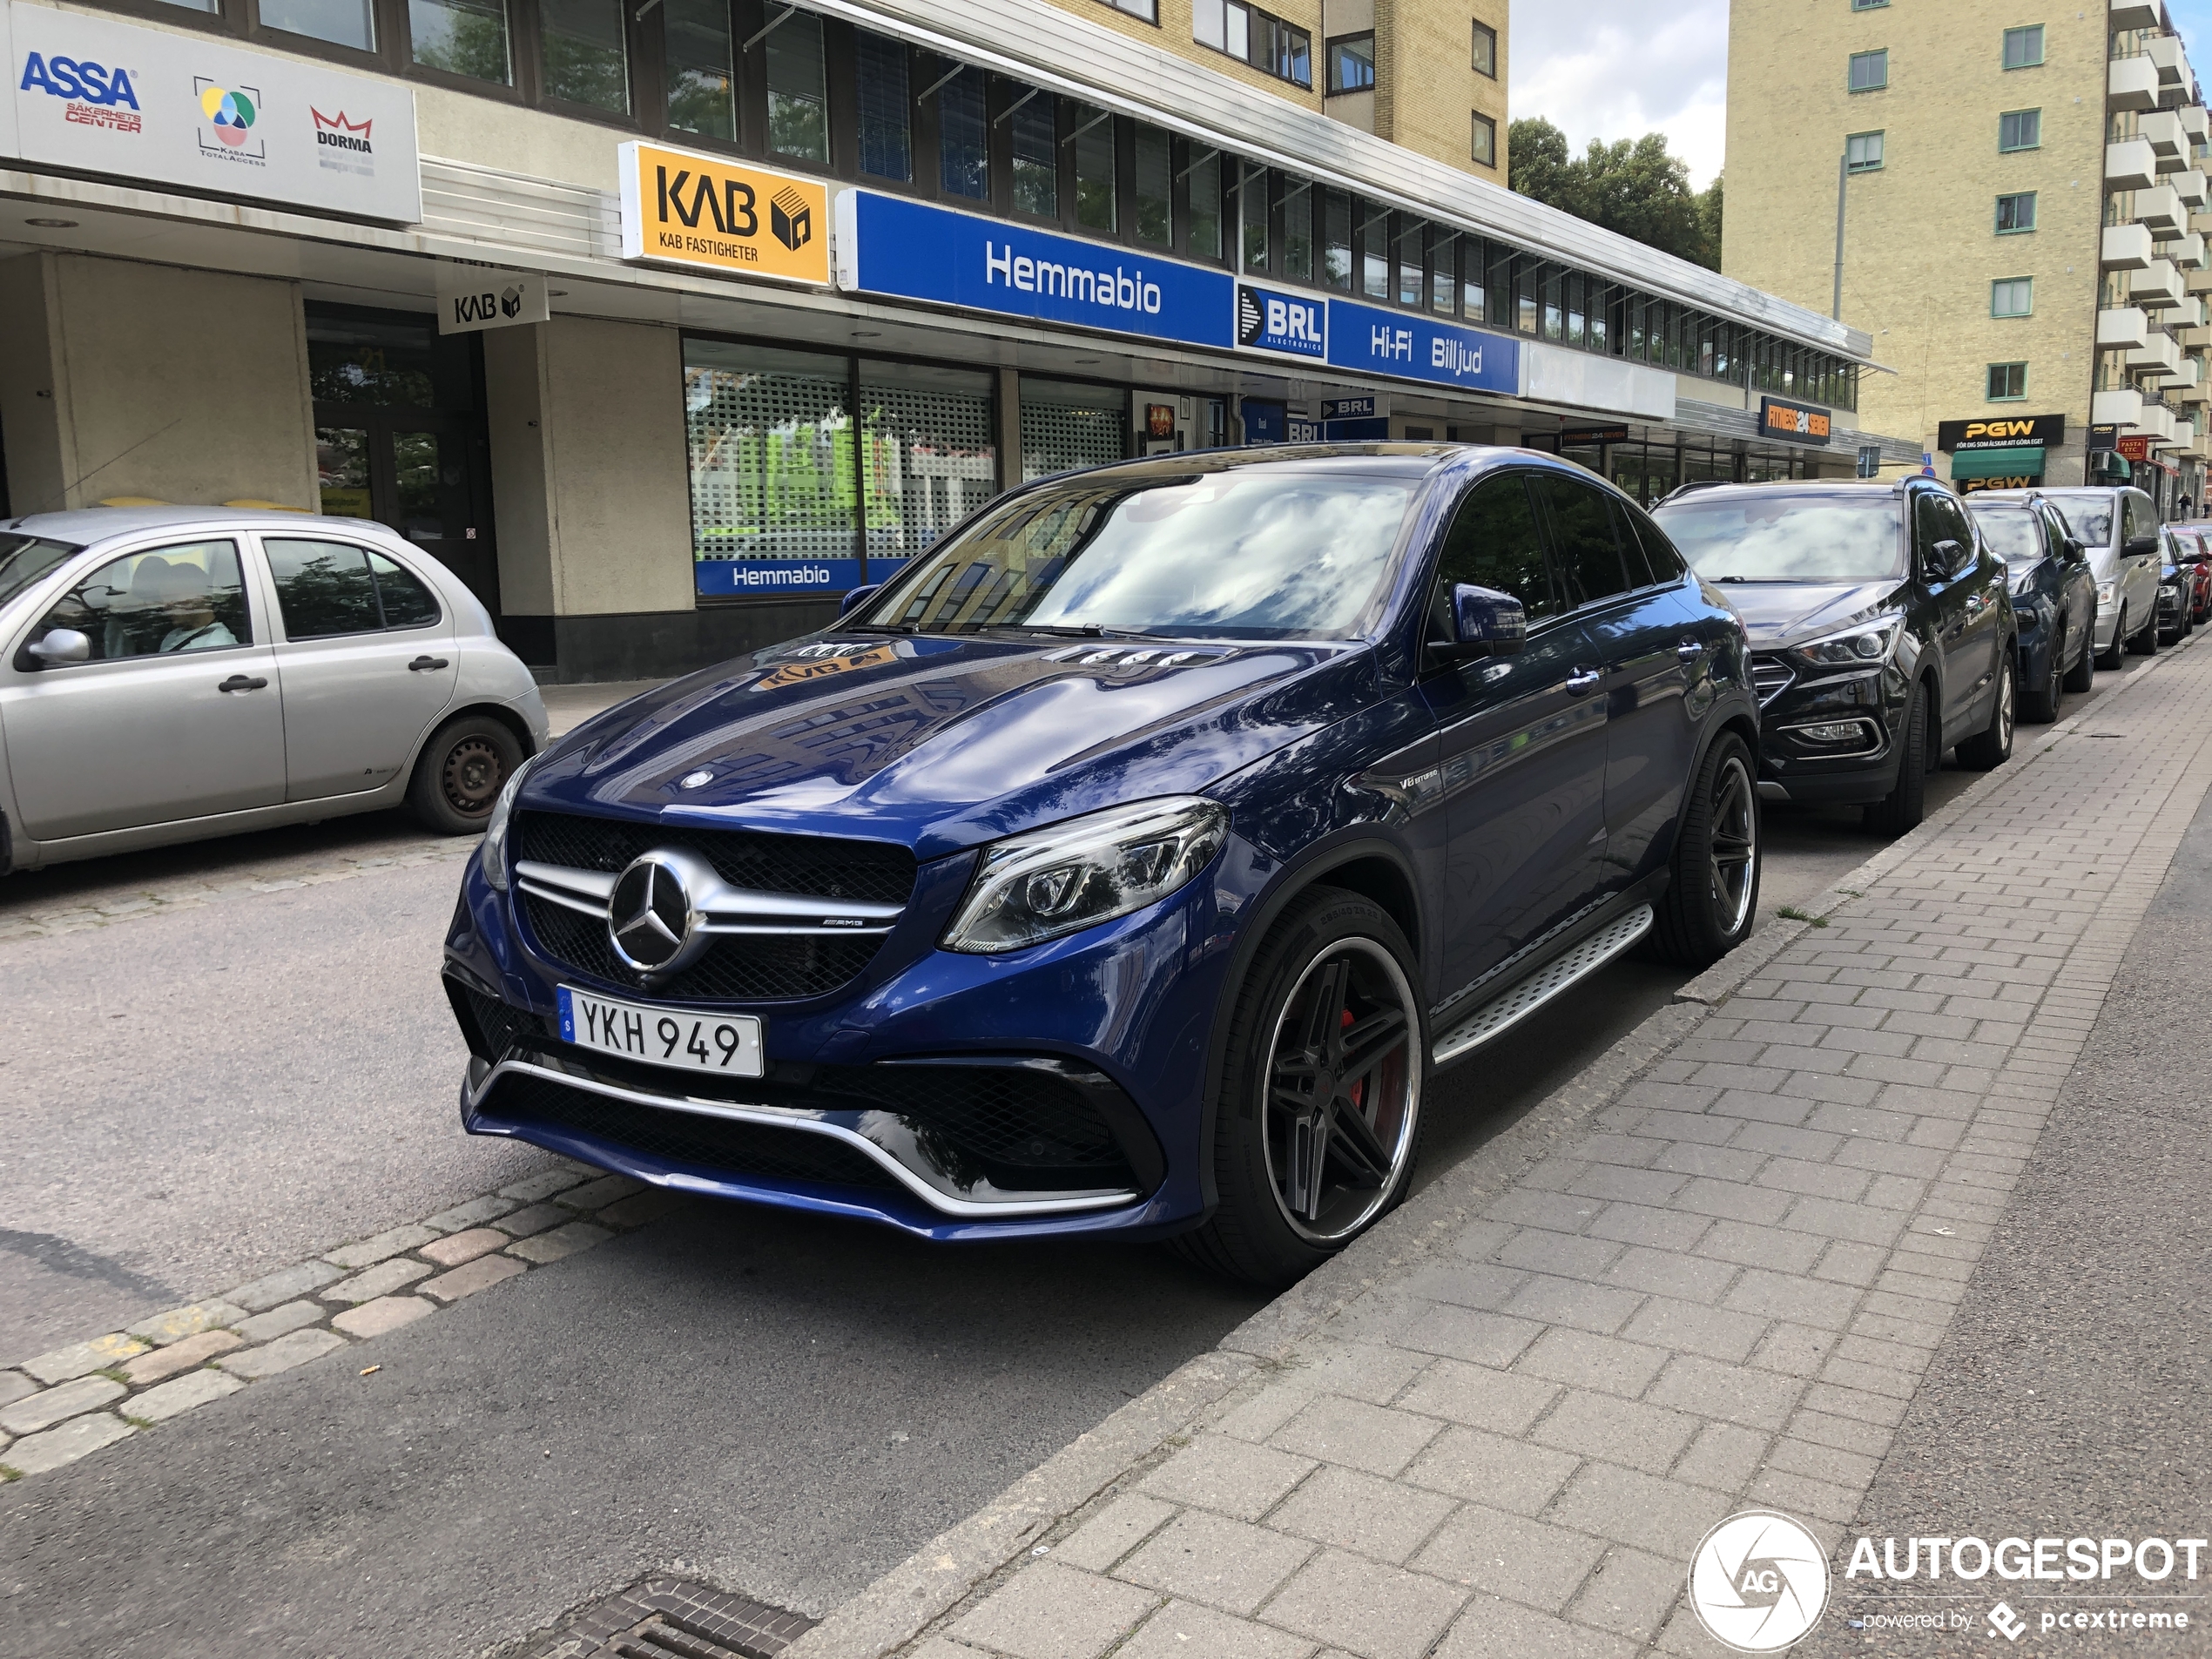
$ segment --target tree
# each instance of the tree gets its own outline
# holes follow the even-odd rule
[[[1581,157],[1571,156],[1564,133],[1541,117],[1514,121],[1509,127],[1510,185],[1514,190],[1652,246],[1715,269],[1719,264],[1720,181],[1702,195],[1691,189],[1686,164],[1669,153],[1662,132],[1609,144],[1593,138]]]

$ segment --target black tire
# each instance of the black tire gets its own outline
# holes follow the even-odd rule
[[[2022,690],[2019,714],[2020,719],[2032,724],[2049,724],[2058,718],[2063,680],[2062,662],[2067,642],[2061,631],[2054,640],[2049,654],[2048,669],[2041,686]]]
[[[1928,766],[1930,705],[1925,682],[1916,682],[1909,698],[1898,752],[1898,772],[1892,791],[1881,800],[1867,804],[1862,810],[1863,826],[1871,833],[1894,838],[1919,826],[1925,814],[1925,785]]]
[[[2096,664],[2094,644],[2094,612],[2089,625],[2084,631],[2076,661],[2066,672],[2062,683],[2064,691],[2077,694],[2087,693],[2093,689]]]
[[[1430,1046],[1416,959],[1401,930],[1378,905],[1343,890],[1318,887],[1297,898],[1267,933],[1233,1007],[1217,1109],[1213,1150],[1217,1207],[1201,1227],[1175,1241],[1183,1255],[1209,1270],[1272,1288],[1293,1283],[1351,1243],[1405,1199],[1420,1150]],[[1355,1076],[1341,1072],[1347,1048],[1372,1057]],[[1325,1089],[1326,1100],[1318,1111],[1311,1103]]]
[[[521,743],[506,724],[487,714],[460,715],[439,728],[421,750],[408,792],[408,806],[419,820],[435,833],[455,835],[481,833],[502,789],[523,759]]]
[[[2127,650],[2130,654],[2152,658],[2157,654],[2161,644],[2160,632],[2155,605],[2151,615],[2141,629],[2127,640]]]
[[[2123,604],[2120,612],[2110,646],[2095,658],[2095,667],[2108,671],[2120,670],[2122,666],[2127,648],[2127,614]]]
[[[1660,954],[1680,966],[1699,970],[1719,960],[1748,937],[1757,920],[1758,892],[1763,868],[1760,805],[1752,755],[1740,737],[1730,731],[1715,738],[1687,792],[1670,863],[1670,882],[1656,907],[1654,936]]]
[[[1957,744],[1960,766],[1982,772],[1993,770],[2010,759],[2013,750],[2017,707],[2016,648],[2008,641],[2004,645],[1989,722],[1984,730]]]

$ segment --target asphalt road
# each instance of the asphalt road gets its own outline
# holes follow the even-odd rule
[[[881,1230],[702,1204],[377,1340],[377,1372],[312,1364],[64,1469],[0,1489],[0,1655],[475,1654],[652,1570],[678,1568],[774,1604],[824,1612],[1247,1315],[1259,1298],[1187,1269],[1165,1250],[1068,1245],[929,1251]],[[379,816],[52,871],[0,884],[0,921],[260,877],[342,870],[347,880],[237,894],[70,934],[0,943],[10,971],[0,1033],[0,1363],[96,1333],[512,1180],[541,1155],[460,1136],[453,1101],[463,1055],[434,977],[458,861],[362,865],[447,853],[398,817]],[[1670,996],[1680,973],[1635,960],[1617,965],[1444,1079],[1433,1098],[1427,1169],[1432,1177],[1509,1123]],[[1770,812],[1764,913],[1818,892],[1871,852],[1851,813]],[[1950,771],[1930,782],[1939,803],[1971,779]]]

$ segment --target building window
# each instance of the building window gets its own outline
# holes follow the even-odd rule
[[[772,27],[766,41],[769,148],[779,154],[826,166],[830,159],[826,114],[826,71],[822,19],[817,13],[789,10]]]
[[[1069,112],[1073,128],[1069,142],[1074,158],[1076,219],[1082,226],[1110,234],[1117,229],[1116,129],[1111,115],[1083,104],[1074,104]]]
[[[1154,24],[1157,25],[1157,0],[1104,0],[1106,3],[1123,12]]]
[[[1439,228],[1433,233],[1429,246],[1427,282],[1431,310],[1448,316],[1455,312],[1458,301],[1456,267],[1456,237],[1453,233]]]
[[[2003,36],[2003,68],[2009,70],[2040,65],[2044,61],[2044,30],[2041,24],[2006,29]]]
[[[1401,227],[1397,239],[1395,262],[1396,269],[1395,301],[1402,307],[1419,307],[1423,304],[1424,266],[1423,256],[1424,225],[1406,221],[1401,217]]]
[[[985,73],[982,70],[968,65],[942,83],[936,93],[939,133],[941,190],[947,194],[982,201],[989,197]],[[938,72],[943,74],[952,67],[945,64]]]
[[[1494,168],[1496,165],[1496,125],[1494,119],[1475,111],[1472,116],[1472,132],[1471,150],[1472,158],[1479,164]]]
[[[1240,179],[1237,189],[1240,268],[1247,272],[1264,273],[1269,268],[1269,194],[1267,170],[1252,164],[1241,164]]]
[[[1472,26],[1473,43],[1472,66],[1476,71],[1494,79],[1497,76],[1497,36],[1494,29],[1476,20]]]
[[[859,117],[859,158],[863,173],[902,183],[912,179],[911,105],[908,54],[906,44],[864,30],[854,31]]]
[[[1460,254],[1460,312],[1469,321],[1480,322],[1487,319],[1487,297],[1485,281],[1485,246],[1481,239],[1472,235],[1463,235],[1459,239]]]
[[[1204,157],[1190,164],[1187,169],[1190,227],[1188,252],[1194,257],[1217,261],[1223,257],[1221,159],[1219,151],[1210,151]]]
[[[2006,111],[2000,115],[2000,152],[2009,152],[2038,148],[2040,143],[2040,109]]]
[[[1290,280],[1311,283],[1315,278],[1313,218],[1318,192],[1310,179],[1285,179],[1280,209],[1283,226],[1282,246],[1283,274]]]
[[[1026,482],[1075,469],[1107,464],[1123,459],[1130,414],[1127,393],[1091,384],[1052,381],[1022,375],[1018,393],[1022,455],[1022,478]]]
[[[1327,45],[1327,92],[1331,95],[1372,90],[1376,83],[1373,35],[1372,31],[1331,40]]]
[[[1331,288],[1349,291],[1352,285],[1353,273],[1352,235],[1353,201],[1341,192],[1329,192],[1324,198],[1323,226],[1323,279]]]
[[[1163,247],[1172,243],[1173,148],[1171,137],[1165,130],[1139,123],[1135,131],[1135,181],[1136,233],[1139,240]]]
[[[1992,286],[1991,315],[1999,318],[2025,317],[2033,314],[2033,278],[2023,278],[1997,280]]]
[[[1884,132],[1878,131],[1851,135],[1846,138],[1846,166],[1849,172],[1860,172],[1878,170],[1884,166]]]
[[[732,37],[729,8],[724,0],[665,0],[664,50],[667,82],[667,124],[674,129],[725,141],[733,141],[736,134]],[[902,72],[905,48],[899,48]]]
[[[1059,158],[1055,97],[1042,90],[1002,80],[998,83],[1007,105],[996,120],[1009,128],[1012,206],[1015,212],[1042,218],[1058,218]]]
[[[1851,10],[1859,11],[1884,8],[1890,4],[1890,0],[1851,0]]]
[[[1987,400],[1992,401],[2018,401],[2026,398],[2027,364],[2023,362],[1992,363],[1987,368]]]
[[[1368,298],[1386,302],[1390,296],[1388,252],[1386,245],[1388,212],[1371,203],[1360,202],[1358,210],[1362,218],[1358,231],[1359,254],[1361,290]]]
[[[363,51],[374,51],[376,45],[373,0],[265,0],[259,9],[259,20],[264,28],[294,33]]]
[[[2030,192],[1999,195],[1996,199],[1995,229],[2000,235],[2033,232],[2036,227],[2036,192]]]
[[[1884,50],[1851,54],[1849,60],[1848,87],[1852,93],[1883,89],[1887,85],[1887,51]]]
[[[443,72],[504,85],[511,84],[508,24],[503,0],[409,0],[408,10],[414,62]]]
[[[1193,10],[1193,39],[1274,76],[1308,89],[1312,86],[1310,33],[1240,0],[1195,0]]]
[[[541,52],[547,97],[621,115],[629,111],[629,81],[622,0],[539,0]]]

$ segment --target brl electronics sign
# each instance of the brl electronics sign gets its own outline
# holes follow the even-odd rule
[[[618,147],[623,257],[824,286],[830,281],[827,190],[819,181],[706,155],[633,141]]]
[[[0,12],[7,52],[9,98],[0,108],[0,153],[37,165],[365,219],[412,224],[421,215],[413,91],[404,86],[102,17],[17,3]]]

